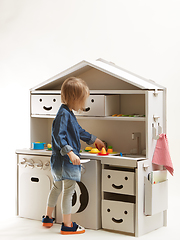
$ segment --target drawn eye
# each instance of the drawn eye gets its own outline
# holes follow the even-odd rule
[[[42,102],[42,99],[39,99],[40,102]]]
[[[53,99],[53,102],[56,102],[56,99]]]

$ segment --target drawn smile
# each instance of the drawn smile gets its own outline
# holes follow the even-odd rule
[[[90,107],[86,107],[88,108],[84,108],[83,111],[87,112],[90,111]]]
[[[52,108],[52,106],[50,107],[43,106],[43,109],[47,110],[45,111],[50,111]]]
[[[122,223],[123,221],[123,219],[118,219],[112,218],[112,221],[116,223]]]

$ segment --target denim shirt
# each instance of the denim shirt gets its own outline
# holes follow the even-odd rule
[[[51,166],[51,170],[54,181],[58,181],[66,179],[72,179],[70,180],[80,181],[81,177],[81,165],[73,165],[70,161],[69,156],[66,154],[72,150],[76,155],[80,157],[80,147],[81,149],[80,139],[90,145],[95,141],[96,137],[83,129],[81,127],[78,123],[76,118],[73,112],[63,103],[60,107],[58,112],[53,122],[52,127],[52,147]]]

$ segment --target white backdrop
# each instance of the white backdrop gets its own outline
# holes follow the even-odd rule
[[[0,181],[2,193],[0,199],[1,208],[5,215],[10,213],[14,214],[15,204],[14,196],[15,192],[15,149],[29,146],[30,137],[29,128],[29,89],[55,75],[72,65],[84,59],[92,59],[103,58],[146,78],[151,79],[167,88],[167,134],[169,141],[171,155],[175,170],[175,177],[169,176],[169,198],[179,197],[178,177],[180,164],[178,150],[180,146],[179,141],[180,132],[179,127],[180,112],[179,107],[180,100],[179,96],[180,62],[180,17],[179,13],[180,1],[176,0],[80,0],[0,0],[0,83],[1,128],[0,141],[1,150],[0,167]]]

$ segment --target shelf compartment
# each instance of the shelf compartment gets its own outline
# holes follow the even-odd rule
[[[136,203],[136,197],[132,195],[120,194],[108,192],[103,192],[103,199],[106,200],[118,201],[132,203]]]

